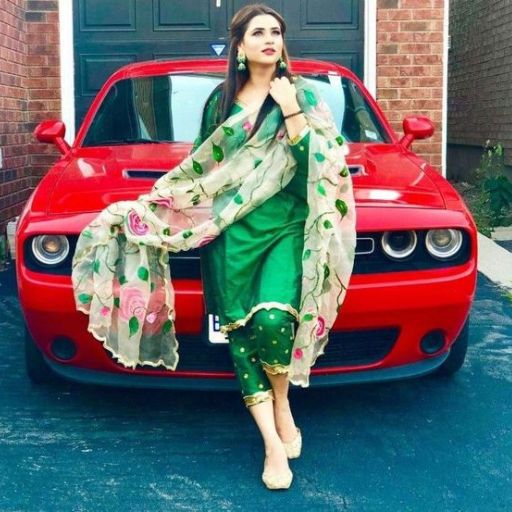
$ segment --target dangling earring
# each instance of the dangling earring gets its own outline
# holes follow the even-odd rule
[[[281,57],[280,56],[279,65],[279,69],[283,71],[287,69],[287,65],[283,58]]]
[[[238,71],[244,71],[246,70],[246,66],[245,64],[246,58],[244,53],[242,52],[244,51],[238,51],[237,58],[238,65],[237,68]]]

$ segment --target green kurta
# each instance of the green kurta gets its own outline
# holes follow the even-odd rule
[[[302,263],[305,221],[308,213],[307,196],[308,154],[309,132],[302,139],[289,147],[298,163],[296,173],[288,185],[244,217],[224,230],[217,238],[203,248],[201,257],[202,277],[207,309],[209,313],[217,314],[220,319],[220,325],[232,328],[245,324],[258,309],[274,307],[288,311],[298,319],[298,313],[301,295]],[[243,108],[238,104],[234,104],[231,115],[238,113]],[[203,119],[203,126],[211,126],[211,120]],[[207,108],[206,115],[212,110]]]

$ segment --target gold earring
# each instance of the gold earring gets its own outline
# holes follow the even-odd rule
[[[237,60],[238,64],[237,69],[239,71],[245,71],[246,69],[246,64],[245,66],[246,58],[244,52],[239,50],[237,54]]]

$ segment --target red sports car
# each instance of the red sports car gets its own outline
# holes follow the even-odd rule
[[[44,121],[34,132],[39,141],[54,143],[63,154],[38,185],[20,217],[17,231],[16,266],[20,300],[26,323],[26,363],[29,377],[35,382],[45,382],[58,375],[77,381],[100,384],[175,388],[238,389],[225,336],[219,332],[214,312],[205,312],[200,271],[200,249],[171,255],[170,262],[176,291],[177,329],[181,355],[176,372],[142,365],[130,370],[114,360],[106,349],[87,332],[88,317],[76,310],[71,286],[71,260],[79,233],[101,210],[114,201],[134,199],[149,191],[155,181],[187,156],[199,131],[202,109],[209,94],[224,77],[227,61],[220,59],[139,62],[120,69],[108,79],[93,102],[71,147],[64,141],[65,126],[59,121]],[[413,140],[431,137],[435,126],[424,116],[405,117],[403,137],[396,136],[376,102],[355,75],[338,64],[308,60],[293,61],[293,71],[312,82],[330,107],[340,132],[349,141],[350,153],[347,158],[354,185],[357,208],[357,243],[355,265],[344,305],[330,335],[326,353],[317,360],[311,375],[311,386],[400,379],[435,372],[453,375],[463,364],[468,344],[468,320],[476,285],[477,238],[474,221],[461,198],[439,172],[409,149]]]

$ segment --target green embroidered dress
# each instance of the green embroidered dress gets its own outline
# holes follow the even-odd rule
[[[304,242],[304,227],[308,212],[307,197],[308,157],[309,133],[305,133],[297,143],[288,145],[297,162],[296,173],[288,185],[244,217],[228,227],[216,238],[203,248],[201,258],[202,277],[207,311],[219,315],[221,328],[225,332],[246,324],[255,312],[263,308],[278,308],[289,312],[298,320],[301,292],[302,270],[302,257]],[[214,130],[213,112],[218,96],[213,96],[205,109],[200,137],[195,141],[195,148]],[[230,115],[238,113],[244,108],[235,102]],[[277,136],[284,137],[284,133],[280,132]]]

